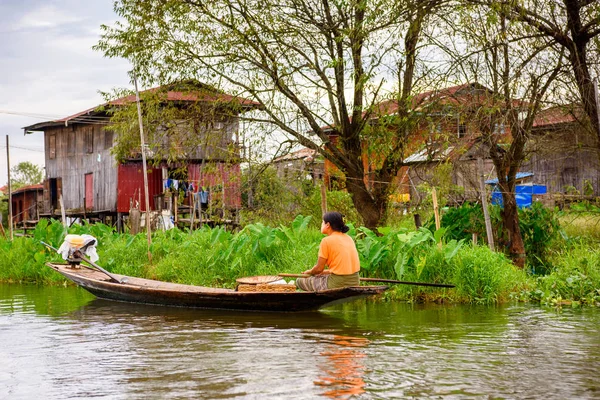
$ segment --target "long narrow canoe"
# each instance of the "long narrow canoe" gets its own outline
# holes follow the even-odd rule
[[[110,274],[122,283],[115,282],[103,272],[82,267],[74,268],[67,264],[46,263],[48,266],[91,293],[100,298],[117,301],[182,307],[242,310],[271,311],[305,311],[314,310],[368,296],[380,294],[387,290],[388,286],[360,286],[326,290],[317,292],[243,292],[230,289],[204,287],[172,283],[126,276],[124,275]]]

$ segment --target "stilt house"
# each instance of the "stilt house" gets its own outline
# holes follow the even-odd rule
[[[135,95],[129,95],[61,119],[43,122],[24,127],[25,134],[37,134],[41,131],[44,135],[46,179],[43,184],[43,205],[39,216],[46,217],[61,215],[61,206],[68,217],[77,218],[97,218],[103,221],[108,218],[119,223],[133,206],[145,211],[143,166],[140,147],[132,148],[124,157],[116,158],[114,148],[119,142],[119,134],[107,129],[111,117],[117,108],[135,105]],[[213,190],[213,198],[218,199],[220,208],[235,209],[241,205],[240,175],[240,158],[238,141],[239,115],[258,106],[255,102],[226,94],[202,84],[194,82],[191,90],[189,82],[183,91],[177,84],[151,89],[140,94],[159,93],[164,104],[184,109],[189,106],[212,109],[210,120],[201,121],[195,114],[180,122],[178,128],[191,138],[195,138],[187,148],[181,148],[181,142],[172,142],[167,135],[161,139],[161,143],[147,143],[149,200],[151,210],[163,208],[167,195],[174,190],[179,192],[194,193],[203,186]],[[154,150],[162,146],[178,149],[178,156],[171,160],[154,156]],[[132,114],[129,122],[137,125],[137,115]],[[146,132],[148,138],[152,132]]]

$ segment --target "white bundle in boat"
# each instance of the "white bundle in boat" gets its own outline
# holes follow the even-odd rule
[[[74,253],[79,250],[93,262],[97,261],[99,257],[96,250],[97,240],[96,238],[90,235],[78,235],[68,234],[65,238],[62,244],[57,251],[65,261]]]

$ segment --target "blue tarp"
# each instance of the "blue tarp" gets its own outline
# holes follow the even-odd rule
[[[519,180],[535,175],[531,172],[518,172],[516,175],[516,180]],[[487,184],[498,184],[498,180],[496,177],[495,179],[487,180],[484,182]]]
[[[542,195],[547,193],[546,185],[517,185],[515,190],[515,194],[517,206],[521,208],[526,207],[531,207],[533,195]],[[502,196],[497,186],[492,192],[491,199],[491,203],[494,204],[503,205]]]

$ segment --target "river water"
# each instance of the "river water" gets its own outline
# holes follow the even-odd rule
[[[257,399],[370,398],[459,399],[600,399],[600,310],[591,308],[558,310],[520,304],[497,307],[418,305],[367,300],[334,307],[324,311],[298,314],[210,311],[136,305],[98,300],[79,288],[0,285],[0,399],[221,399],[238,398]]]

